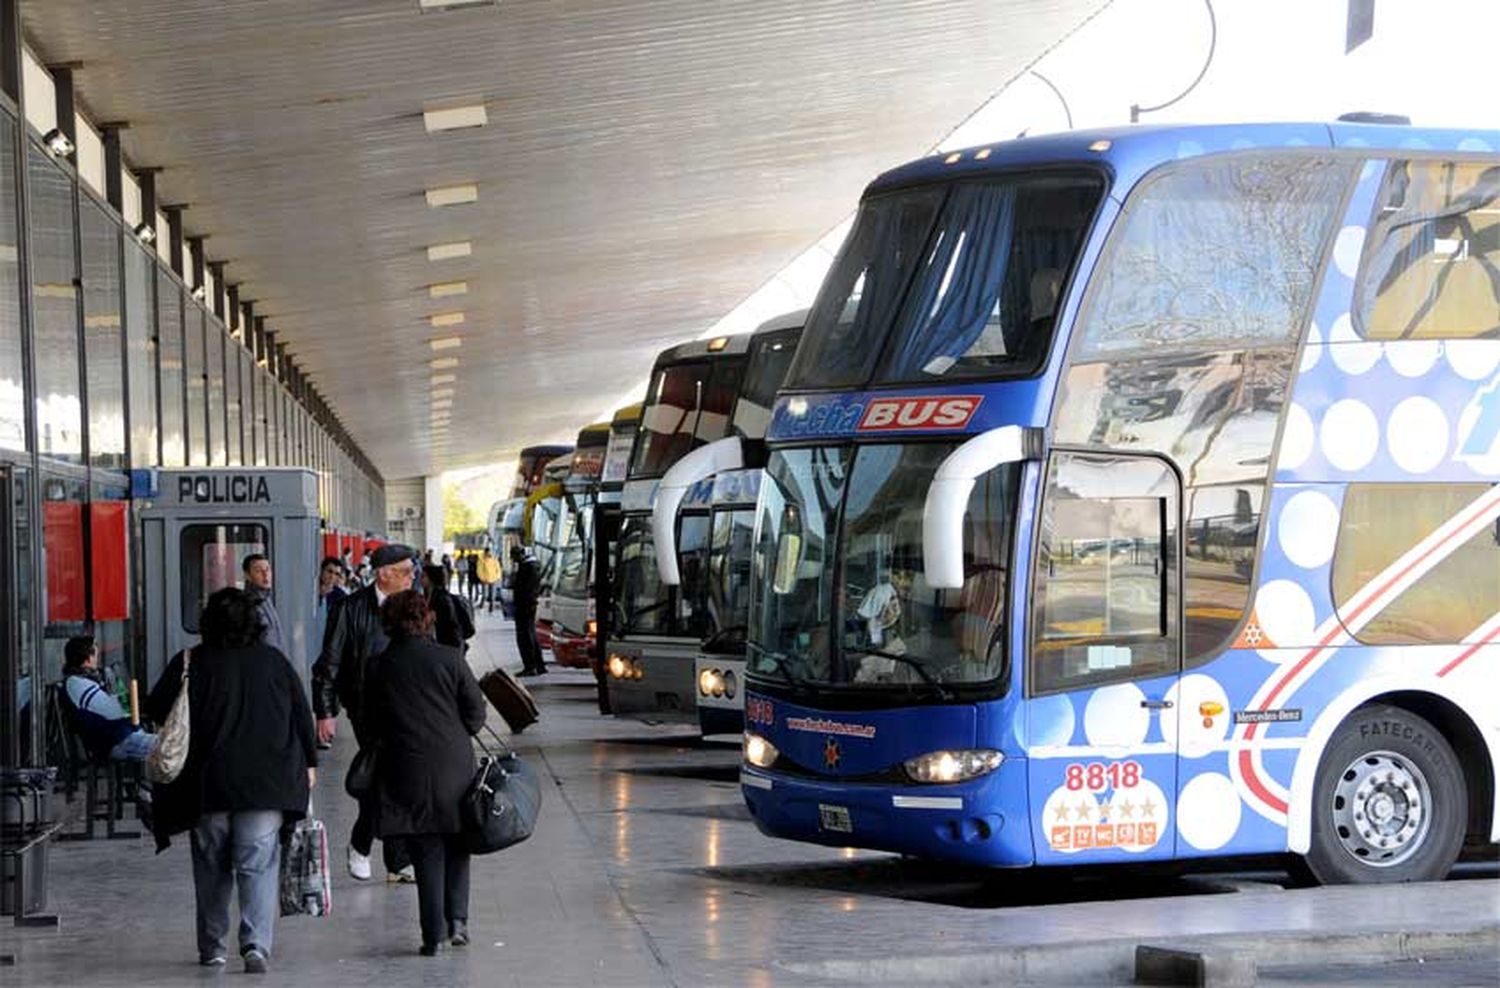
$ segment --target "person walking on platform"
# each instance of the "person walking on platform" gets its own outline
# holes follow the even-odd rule
[[[281,622],[275,608],[272,591],[273,576],[271,563],[265,555],[257,553],[246,557],[242,565],[245,578],[245,589],[255,603],[264,629],[262,642],[275,649],[285,652]]]
[[[341,706],[347,711],[358,747],[365,748],[371,741],[362,715],[367,662],[390,644],[379,619],[379,607],[391,596],[411,589],[415,577],[414,552],[406,546],[391,544],[379,547],[370,558],[374,571],[372,584],[338,601],[331,612],[320,655],[313,669],[313,709],[317,718],[317,740],[330,744],[335,736],[337,714]],[[370,856],[375,838],[373,801],[369,798],[360,801],[358,816],[352,830],[346,864],[351,876],[363,882],[371,878]],[[389,880],[403,882],[415,880],[404,845],[399,841],[384,841],[382,854]]]
[[[231,896],[237,889],[240,915],[238,942],[246,973],[264,973],[271,957],[279,905],[280,831],[284,822],[304,817],[316,776],[317,754],[312,720],[301,678],[283,653],[265,644],[257,600],[242,589],[227,587],[210,596],[200,620],[202,644],[172,658],[147,700],[146,709],[155,722],[164,723],[182,689],[187,688],[190,713],[188,753],[182,771],[173,782],[155,787],[154,828],[159,852],[169,846],[171,835],[190,830],[196,906],[197,949],[200,963],[211,968],[226,964]]]
[[[472,570],[470,554],[461,550],[457,556],[455,563],[458,593],[465,598],[470,598]]]
[[[444,938],[454,946],[468,945],[469,853],[463,832],[459,806],[476,768],[470,738],[485,726],[487,711],[485,701],[472,672],[459,650],[433,641],[434,615],[422,593],[410,591],[391,596],[381,607],[381,620],[391,645],[371,662],[366,684],[367,732],[380,747],[375,765],[374,800],[378,808],[376,828],[383,840],[400,839],[409,849],[415,866],[423,956],[433,956]]]
[[[512,587],[517,643],[523,665],[522,676],[545,674],[546,668],[543,653],[537,638],[535,625],[541,589],[541,577],[540,566],[535,556],[522,546],[513,546],[509,553],[513,564]]]
[[[461,653],[467,650],[467,640],[474,635],[475,629],[469,614],[469,605],[446,588],[443,568],[439,566],[426,566],[423,571],[425,582],[424,595],[434,616],[434,637],[438,643],[459,649]]]
[[[487,547],[477,563],[477,575],[481,588],[481,603],[487,603],[487,612],[493,613],[494,609],[497,584],[501,578],[501,569],[499,561],[491,553]]]

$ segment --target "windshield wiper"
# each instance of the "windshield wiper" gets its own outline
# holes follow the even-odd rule
[[[883,650],[863,647],[855,647],[847,650],[858,655],[869,655],[892,660],[903,664],[916,671],[923,682],[933,688],[941,700],[954,700],[954,694],[935,678],[927,668],[923,661],[908,654],[899,654]]]
[[[772,666],[788,684],[800,689],[813,689],[813,684],[792,672],[788,663],[788,657],[784,654],[762,649],[759,654],[762,658],[769,660]]]

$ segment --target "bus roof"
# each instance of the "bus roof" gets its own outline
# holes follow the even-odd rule
[[[543,456],[554,457],[563,455],[572,451],[573,447],[569,445],[559,444],[547,444],[523,447],[518,454],[520,458],[527,458]]]
[[[1397,155],[1431,152],[1492,154],[1500,150],[1500,131],[1411,127],[1406,124],[1328,123],[1262,123],[1187,125],[1136,125],[1075,131],[1024,138],[936,154],[893,168],[874,179],[865,190],[867,196],[907,186],[970,176],[979,176],[1021,168],[1065,164],[1104,167],[1114,174],[1117,188],[1129,188],[1149,170],[1167,161],[1208,154],[1236,152],[1253,148],[1322,148]]]
[[[756,328],[753,335],[778,332],[790,329],[802,329],[805,325],[810,309],[805,308],[779,315],[765,321]]]
[[[607,446],[611,429],[611,422],[595,422],[580,430],[577,437],[575,447],[575,454],[582,449]]]
[[[634,427],[639,423],[643,413],[643,402],[639,402],[623,407],[615,411],[611,419],[611,428],[619,428],[627,426]]]
[[[715,358],[745,354],[748,350],[751,333],[738,334],[690,341],[669,347],[661,351],[655,361],[654,368],[662,367],[695,360]]]

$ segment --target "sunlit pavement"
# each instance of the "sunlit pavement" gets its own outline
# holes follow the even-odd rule
[[[1490,932],[1480,943],[1500,963],[1493,933],[1500,925],[1500,886],[1493,867],[1469,868],[1467,879],[1429,886],[1289,890],[1286,875],[1272,871],[1175,877],[1122,871],[1101,876],[1053,872],[972,874],[879,855],[821,849],[764,838],[750,823],[737,789],[737,748],[700,743],[685,731],[599,717],[590,673],[564,669],[532,681],[543,719],[514,741],[545,778],[544,806],[535,837],[510,851],[475,860],[470,924],[474,945],[420,959],[414,888],[349,879],[342,864],[354,807],[342,792],[342,772],[354,749],[345,723],[324,768],[315,803],[330,832],[335,869],[334,914],[326,919],[292,918],[281,921],[269,983],[319,985],[733,985],[1020,981],[1018,963],[1035,982],[1068,983],[1064,960],[1075,957],[1078,973],[1099,984],[1097,947],[1114,942],[1172,943],[1207,935],[1237,935],[1250,944],[1283,933]],[[0,973],[5,985],[195,985],[222,975],[195,966],[192,884],[185,840],[158,857],[144,840],[60,845],[53,848],[51,908],[63,917],[59,932],[18,931],[0,919],[0,938],[19,964]],[[518,669],[512,625],[485,614],[470,658],[480,674],[498,663]],[[1335,978],[1358,969],[1301,966],[1285,972],[1289,984]],[[1433,971],[1483,971],[1489,959],[1482,956]],[[1388,966],[1392,978],[1420,966]]]

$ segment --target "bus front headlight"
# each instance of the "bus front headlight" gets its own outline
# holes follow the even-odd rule
[[[722,695],[724,687],[719,670],[710,668],[705,668],[699,671],[697,685],[700,696],[709,697]]]
[[[988,774],[998,768],[1003,760],[1002,752],[990,749],[967,749],[935,751],[906,761],[903,766],[909,778],[918,783],[952,783],[964,781]]]
[[[777,750],[769,741],[757,734],[746,732],[744,736],[743,747],[743,757],[748,764],[760,768],[770,768],[774,763],[779,755]]]
[[[613,678],[620,679],[626,678],[629,673],[629,665],[625,657],[617,654],[610,654],[608,661],[608,672]]]

